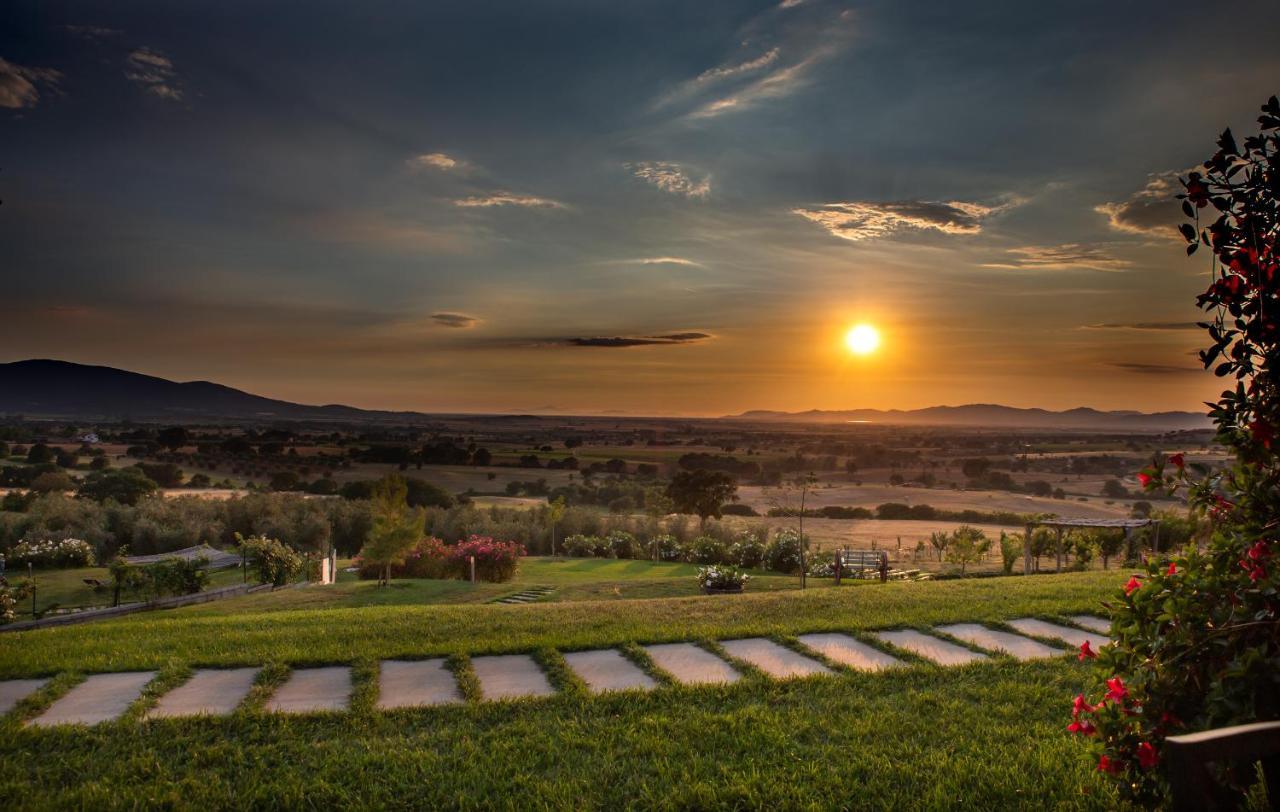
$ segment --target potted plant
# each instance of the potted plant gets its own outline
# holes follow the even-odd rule
[[[705,594],[730,594],[743,592],[746,582],[750,580],[750,576],[736,567],[725,565],[708,565],[700,568],[696,576],[699,584]]]

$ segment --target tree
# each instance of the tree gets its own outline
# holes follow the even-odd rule
[[[546,512],[546,520],[551,532],[551,556],[555,555],[558,525],[563,518],[566,510],[566,503],[563,496],[559,496],[547,505]]]
[[[38,476],[31,482],[30,490],[40,493],[64,492],[76,489],[76,483],[70,476],[61,472],[46,472]]]
[[[486,448],[480,447],[472,454],[472,464],[478,466],[490,466],[492,459],[492,453]]]
[[[158,488],[157,484],[136,467],[91,472],[79,489],[79,495],[100,502],[111,499],[123,505],[134,506],[143,498],[156,492]]]
[[[55,461],[55,454],[49,446],[43,443],[36,443],[30,447],[27,453],[26,458],[28,464],[37,465],[51,463]]]
[[[674,475],[665,492],[676,512],[699,515],[703,527],[708,517],[720,518],[722,514],[722,506],[727,502],[736,501],[737,482],[731,475],[723,472],[699,469],[691,471],[680,471]]]
[[[433,484],[417,478],[406,478],[405,482],[407,489],[406,503],[411,507],[435,507],[448,508],[453,506],[455,502],[453,496],[443,489]]]
[[[407,555],[424,534],[426,516],[422,508],[410,508],[407,502],[408,487],[403,478],[390,473],[374,486],[372,496],[372,525],[361,553],[363,560],[382,566],[383,575],[378,584],[385,586],[389,583],[391,566],[403,564]]]
[[[173,463],[152,463],[142,462],[135,466],[159,486],[171,488],[178,487],[182,484],[184,476],[181,468]]]
[[[943,561],[944,555],[952,540],[951,535],[944,531],[930,533],[929,543],[936,551],[939,562]]]
[[[1106,480],[1101,490],[1102,496],[1113,499],[1121,499],[1126,498],[1130,495],[1128,491],[1118,479]]]
[[[962,463],[962,471],[965,477],[971,480],[980,480],[990,471],[991,463],[989,460],[982,458],[974,458],[972,459],[965,459]]]
[[[169,449],[171,451],[176,451],[190,444],[190,439],[188,431],[184,428],[179,426],[166,428],[157,433],[156,439],[158,444]]]
[[[1189,254],[1208,247],[1212,281],[1197,303],[1210,316],[1200,325],[1208,331],[1209,346],[1199,354],[1203,365],[1232,383],[1211,407],[1217,442],[1234,452],[1234,461],[1222,471],[1187,462],[1181,454],[1158,458],[1138,475],[1147,490],[1169,494],[1186,491],[1194,515],[1208,519],[1212,533],[1204,546],[1192,543],[1166,560],[1150,560],[1142,577],[1132,576],[1113,600],[1111,635],[1115,642],[1096,655],[1098,685],[1075,699],[1071,730],[1092,738],[1099,773],[1113,777],[1121,794],[1146,806],[1160,805],[1168,789],[1163,744],[1167,735],[1280,718],[1280,311],[1275,304],[1280,297],[1280,103],[1274,95],[1262,108],[1261,133],[1238,144],[1229,129],[1221,135],[1215,155],[1182,180],[1182,211],[1192,222],[1180,226]],[[1225,765],[1213,774],[1223,808],[1242,805],[1244,790],[1256,780],[1253,765]],[[1280,788],[1267,788],[1273,803]]]
[[[950,542],[946,547],[947,560],[960,565],[962,577],[968,564],[980,562],[990,548],[991,542],[982,530],[966,525],[962,525],[952,532]]]

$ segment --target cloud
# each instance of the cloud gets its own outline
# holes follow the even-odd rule
[[[62,77],[61,72],[50,68],[36,68],[19,65],[0,58],[0,107],[14,109],[34,108],[40,99],[40,90],[38,86],[44,86],[48,89],[55,89],[58,82]]]
[[[1191,367],[1133,362],[1117,362],[1108,365],[1130,372],[1147,375],[1176,375],[1203,372],[1203,367]]]
[[[780,52],[779,47],[773,47],[758,57],[740,63],[716,67],[705,71],[693,80],[693,84],[707,83],[756,71],[769,65],[776,61]]]
[[[144,88],[149,93],[163,99],[180,102],[184,95],[171,60],[156,51],[146,47],[142,47],[131,52],[126,59],[125,77]]]
[[[686,258],[667,256],[658,256],[632,259],[621,261],[627,264],[654,265],[676,265],[694,267],[704,267],[703,264]]]
[[[1174,197],[1182,191],[1178,171],[1151,175],[1145,187],[1123,201],[1105,203],[1095,207],[1095,211],[1107,216],[1110,227],[1115,230],[1131,234],[1169,236],[1174,235],[1181,215],[1178,201]]]
[[[684,167],[677,163],[665,161],[629,163],[623,165],[635,176],[666,192],[692,198],[706,198],[711,192],[711,175],[705,175],[699,180],[695,180]]]
[[[461,170],[466,168],[466,162],[441,152],[435,152],[414,156],[406,162],[414,170],[426,170],[435,169],[445,171]]]
[[[475,326],[480,321],[475,317],[459,313],[447,312],[439,312],[431,314],[430,318],[440,326],[451,328],[467,329]]]
[[[482,208],[508,206],[513,206],[531,208],[541,208],[562,209],[567,208],[563,203],[547,198],[502,191],[487,196],[462,198],[454,201],[455,206],[467,208]]]
[[[1138,322],[1136,323],[1104,323],[1085,325],[1080,329],[1097,330],[1120,330],[1143,331],[1170,331],[1197,330],[1202,329],[1194,322]]]
[[[1021,199],[1011,199],[1007,202],[996,206],[960,201],[941,202],[919,201],[879,202],[863,201],[829,203],[817,208],[793,208],[793,213],[820,225],[834,236],[853,241],[885,237],[900,231],[930,229],[953,235],[972,235],[981,232],[984,219],[1020,204]]]
[[[86,40],[95,41],[104,38],[117,36],[123,33],[121,30],[98,26],[86,25],[64,25],[62,28],[73,35]]]
[[[1113,256],[1099,247],[1071,243],[1054,246],[1027,246],[1008,249],[1013,256],[1008,263],[987,263],[984,267],[1028,270],[1085,268],[1102,271],[1116,271],[1125,269],[1131,266],[1130,262]]]
[[[667,346],[688,344],[703,341],[711,338],[711,334],[700,332],[682,332],[662,335],[627,337],[618,336],[610,337],[578,337],[564,339],[560,342],[572,346],[587,347],[620,348],[642,346]]]

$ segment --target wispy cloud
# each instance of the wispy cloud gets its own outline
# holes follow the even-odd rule
[[[1131,266],[1131,262],[1113,256],[1101,247],[1070,243],[1054,246],[1023,246],[1009,249],[1009,253],[1013,255],[1007,263],[986,263],[984,267],[1010,269],[1042,270],[1083,268],[1102,271],[1116,271],[1123,270]]]
[[[511,206],[529,208],[566,209],[566,205],[556,200],[530,195],[519,194],[503,191],[484,196],[476,196],[459,199],[454,201],[454,205],[465,208],[482,208]]]
[[[666,256],[659,256],[655,257],[647,257],[624,260],[620,261],[625,264],[654,265],[673,265],[693,267],[704,267],[702,263],[682,257]]]
[[[431,314],[430,317],[437,325],[450,328],[465,329],[473,327],[479,322],[478,318],[465,314],[450,312],[439,312]]]
[[[466,162],[442,152],[434,152],[414,156],[406,161],[410,168],[417,170],[430,170],[453,171],[463,170],[468,166]]]
[[[64,25],[62,28],[73,35],[85,40],[96,41],[105,38],[118,36],[124,32],[120,30],[106,27],[90,25]]]
[[[661,335],[644,336],[578,337],[564,339],[560,342],[571,346],[582,347],[620,348],[643,346],[667,346],[688,344],[704,341],[712,338],[711,334],[700,332],[681,332]]]
[[[1105,203],[1095,207],[1095,211],[1107,216],[1110,227],[1118,231],[1132,234],[1170,236],[1175,232],[1180,216],[1179,206],[1175,196],[1183,190],[1178,180],[1179,172],[1174,171],[1151,175],[1145,187],[1122,201]]]
[[[696,180],[685,167],[675,162],[661,161],[629,163],[623,165],[635,176],[666,192],[691,198],[706,198],[711,192],[711,175],[705,175]]]
[[[820,225],[833,236],[852,241],[858,241],[885,237],[901,231],[933,230],[952,235],[971,235],[980,233],[987,218],[1020,204],[1021,199],[1011,199],[1006,203],[991,205],[960,201],[939,202],[925,201],[908,201],[886,202],[861,201],[829,203],[816,208],[793,208],[793,213]]]
[[[1134,362],[1116,362],[1108,365],[1113,367],[1138,374],[1162,376],[1169,375],[1179,375],[1203,372],[1203,367],[1181,366]]]
[[[1173,331],[1196,330],[1200,329],[1195,322],[1135,322],[1133,323],[1104,323],[1085,325],[1080,329],[1093,330],[1120,330],[1143,331]]]
[[[171,60],[159,52],[146,47],[142,47],[131,52],[126,59],[125,77],[142,87],[149,93],[163,99],[174,101],[182,100],[184,93]]]
[[[12,109],[34,108],[40,99],[40,86],[54,90],[62,76],[61,72],[51,68],[38,68],[19,65],[0,58],[0,107]]]

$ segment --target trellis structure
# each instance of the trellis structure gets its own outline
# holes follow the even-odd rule
[[[1107,529],[1117,529],[1123,531],[1127,556],[1132,553],[1132,535],[1135,530],[1152,525],[1156,527],[1153,549],[1158,550],[1159,536],[1159,521],[1151,519],[1058,518],[1049,518],[1027,522],[1024,549],[1024,574],[1031,574],[1033,560],[1031,539],[1034,528],[1045,527],[1053,528],[1056,533],[1055,555],[1057,572],[1061,571],[1063,559],[1062,539],[1064,530],[1080,528]]]

